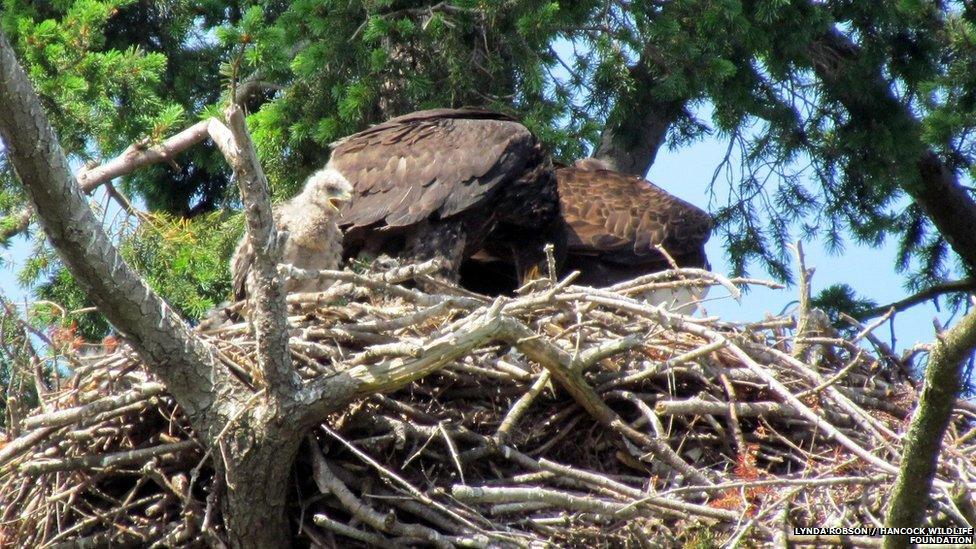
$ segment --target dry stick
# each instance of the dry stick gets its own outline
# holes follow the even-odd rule
[[[733,489],[784,486],[815,487],[846,485],[871,485],[884,484],[890,482],[891,477],[887,475],[876,475],[868,477],[839,477],[808,479],[777,479],[728,482],[705,487],[688,486],[671,489],[661,492],[660,496],[676,495],[684,493],[693,493],[697,491],[710,492],[722,492]]]
[[[437,531],[421,525],[400,522],[391,514],[385,515],[372,509],[358,498],[336,477],[313,437],[309,436],[308,441],[312,460],[314,479],[320,491],[324,494],[330,493],[336,497],[345,508],[357,518],[375,529],[380,531],[422,540],[438,547],[450,548],[454,546]]]
[[[541,457],[538,461],[539,468],[614,492],[631,500],[626,507],[646,504],[663,509],[679,511],[685,513],[719,520],[734,521],[738,519],[739,514],[707,506],[666,499],[657,495],[649,495],[638,489],[630,487],[598,474],[578,469],[551,461]]]
[[[579,469],[552,461],[545,458],[540,458],[537,462],[533,462],[532,466],[540,469],[546,471],[578,480],[587,484],[599,487],[629,499],[645,497],[647,494],[639,489],[631,487],[604,476],[592,472]],[[522,459],[531,460],[527,455]]]
[[[543,340],[522,324],[507,317],[501,317],[502,330],[499,336],[506,339],[527,356],[547,369],[555,380],[589,413],[601,423],[629,439],[648,448],[655,456],[688,479],[700,484],[713,484],[706,474],[688,464],[666,444],[630,427],[597,395],[585,380],[569,355],[551,344]]]
[[[601,343],[579,354],[579,356],[576,360],[578,369],[585,370],[599,361],[603,359],[643,345],[643,341],[639,337],[631,335],[626,337]]]
[[[53,427],[44,427],[31,432],[25,435],[23,434],[0,448],[0,470],[13,459],[25,452],[31,449],[42,440],[57,429]]]
[[[463,528],[455,522],[438,514],[428,507],[407,496],[390,492],[374,487],[371,497],[385,500],[390,504],[396,507],[425,520],[446,532],[449,532],[456,535],[464,532]]]
[[[678,276],[689,278],[705,279],[722,286],[738,301],[741,297],[741,292],[732,281],[716,273],[704,269],[692,268],[682,268],[645,275],[631,280],[607,287],[605,290],[609,292],[629,293],[642,290],[642,286],[652,284]]]
[[[827,384],[822,376],[807,365],[788,354],[773,348],[756,349],[761,353],[766,353],[783,361],[799,374],[818,387],[823,386],[826,394],[846,412],[850,415],[853,421],[870,433],[882,444],[890,448],[890,443],[888,439],[898,439],[899,435],[855,404],[837,388]],[[755,345],[746,342],[745,346],[755,349]]]
[[[722,341],[710,343],[674,357],[660,364],[658,368],[640,371],[608,382],[597,388],[600,393],[621,385],[631,384],[656,375],[661,371],[666,370],[676,365],[694,360],[695,359],[704,356],[721,349],[727,345],[727,342]]]
[[[99,522],[114,524],[113,520],[105,513],[93,508],[94,515],[57,534],[47,542],[47,547],[68,548],[80,547],[74,541],[64,544],[52,545],[57,541],[76,531],[82,531]],[[122,513],[129,510],[163,498],[163,494],[153,494],[114,509],[114,513]],[[94,546],[111,546],[113,541],[118,542],[117,536],[120,532],[107,532],[93,537],[100,538]],[[144,538],[140,541],[146,542],[145,537],[141,534],[130,530],[124,533]]]
[[[797,393],[797,398],[804,398],[808,396],[817,394],[830,386],[834,385],[849,374],[859,363],[863,353],[863,349],[858,349],[855,355],[848,364],[837,371],[837,373],[826,379],[821,383],[810,389]]]
[[[395,284],[436,271],[438,264],[434,260],[419,264],[406,266],[377,276],[361,275],[349,271],[325,270],[311,270],[299,269],[289,265],[282,265],[278,268],[290,277],[300,279],[334,280],[381,291],[393,296],[402,298],[421,305],[430,306],[446,301],[453,303],[459,307],[472,308],[484,305],[483,301],[469,297],[426,294],[418,290],[404,288]],[[319,300],[326,301],[332,296],[338,297],[348,292],[344,287],[330,289],[316,296]],[[299,301],[306,294],[293,294],[288,302]]]
[[[453,441],[447,432],[444,426],[444,422],[438,422],[438,430],[444,439],[459,476],[459,478],[462,484],[466,484],[463,468],[459,459],[457,451]]]
[[[85,436],[91,436],[90,429],[96,429],[110,419],[137,412],[146,408],[148,404],[145,400],[138,400],[132,404],[112,409],[108,411],[86,419],[82,422],[72,427],[76,428],[72,431],[68,431],[62,436],[66,439],[83,440]]]
[[[132,205],[128,198],[118,191],[112,183],[109,182],[104,184],[106,190],[109,197],[113,198],[126,213],[140,220],[144,220],[149,219],[148,215]]]
[[[641,509],[641,504],[653,503],[667,509],[682,511],[690,511],[694,514],[718,520],[733,521],[738,519],[738,513],[703,506],[665,500],[654,497],[646,497],[636,502],[626,504],[588,496],[576,495],[551,489],[514,487],[498,487],[488,486],[474,487],[454,484],[451,489],[452,496],[465,503],[539,503],[572,511],[594,513],[598,515],[608,515],[615,519],[625,519],[641,515],[652,515],[661,511],[656,509]]]
[[[427,344],[420,358],[411,360],[396,358],[374,364],[354,366],[335,375],[319,377],[308,384],[300,398],[306,402],[326,402],[331,407],[340,403],[396,389],[442,368],[447,364],[497,337],[503,325],[497,319],[481,318],[464,326],[456,332],[440,336]]]
[[[778,380],[764,368],[753,360],[747,353],[735,345],[730,345],[729,349],[740,359],[747,368],[766,382],[772,391],[794,408],[801,415],[811,423],[856,455],[883,471],[890,473],[897,473],[897,468],[869,452],[814,412],[794,395]],[[724,339],[722,335],[707,329],[702,329],[703,334],[713,340]]]
[[[131,390],[119,395],[108,396],[84,405],[71,408],[66,408],[49,413],[32,416],[26,419],[23,424],[26,429],[34,429],[40,427],[59,427],[80,422],[92,416],[147,399],[165,392],[167,388],[163,384],[150,382],[135,387]]]
[[[446,514],[452,518],[475,532],[495,538],[511,541],[508,536],[486,531],[466,518],[427,496],[404,479],[379,463],[374,459],[357,448],[337,433],[325,425],[319,425],[323,431],[342,444],[355,455],[385,476],[393,480],[419,501]]]
[[[896,366],[903,375],[905,380],[914,383],[914,379],[912,373],[905,363],[896,355],[888,345],[873,334],[873,330],[869,330],[859,321],[850,316],[845,313],[841,313],[840,318],[852,326],[858,328],[861,332],[868,340],[890,363]]]
[[[529,390],[520,397],[511,407],[499,425],[493,437],[497,444],[504,444],[507,440],[512,429],[522,416],[528,409],[533,401],[542,391],[549,382],[551,375],[547,369],[538,377]]]
[[[736,402],[737,398],[735,390],[728,376],[724,374],[720,374],[719,379],[725,391],[728,400],[727,407],[730,428],[733,434],[733,439],[736,445],[737,455],[744,461],[748,453],[748,448],[746,444],[739,420],[740,415],[737,408],[742,404]]]
[[[446,300],[416,312],[410,313],[385,321],[379,321],[377,320],[342,326],[348,329],[352,328],[365,331],[380,332],[389,332],[415,325],[446,313],[456,307],[452,300]]]
[[[788,405],[778,402],[729,402],[713,401],[696,398],[677,400],[660,400],[655,403],[655,412],[662,415],[706,415],[752,417],[803,417]]]
[[[402,337],[399,342],[373,345],[367,347],[360,353],[350,358],[345,364],[352,366],[368,363],[378,358],[400,357],[419,358],[423,353],[423,347],[416,342],[405,342]]]
[[[404,549],[409,546],[396,543],[380,535],[366,532],[352,527],[334,520],[323,514],[315,514],[312,521],[317,525],[328,529],[337,534],[345,536],[366,543],[371,546],[393,549]]]
[[[792,354],[795,358],[803,360],[806,356],[810,347],[809,344],[796,342],[797,339],[805,337],[810,329],[810,287],[809,280],[813,273],[813,270],[807,270],[801,241],[796,241],[791,247],[797,259],[800,282],[799,287],[799,303],[798,318],[794,348]]]
[[[94,468],[103,468],[140,463],[152,458],[169,454],[175,454],[198,446],[197,441],[188,440],[174,443],[120,452],[54,460],[35,461],[22,464],[18,467],[19,471],[29,474],[37,475],[50,472]]]
[[[684,330],[714,342],[725,342],[730,350],[745,366],[749,370],[763,381],[779,396],[816,427],[823,430],[835,440],[866,461],[886,472],[895,473],[897,468],[870,453],[810,409],[798,399],[779,381],[742,349],[734,344],[719,332],[693,323],[683,323],[682,316],[669,313],[658,307],[651,307],[618,298],[609,298],[599,293],[581,297],[590,301],[631,311],[659,319],[669,325],[681,325]],[[786,355],[792,362],[801,366],[805,370],[809,370],[806,366]],[[766,351],[780,355],[784,355],[770,348]]]
[[[619,519],[630,518],[648,512],[634,507],[627,508],[626,504],[584,496],[578,496],[549,489],[513,487],[492,487],[488,486],[476,487],[461,485],[453,485],[451,489],[452,496],[465,503],[510,503],[523,502],[544,503],[550,506],[581,512],[588,512],[604,515],[609,515]]]
[[[865,326],[862,326],[858,334],[850,340],[850,343],[855,344],[874,332],[878,328],[887,322],[891,318],[894,313],[893,309],[889,311],[871,323]]]

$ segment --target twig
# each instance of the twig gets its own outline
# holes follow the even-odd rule
[[[48,460],[29,462],[20,465],[18,469],[22,472],[34,475],[52,472],[91,468],[102,468],[141,463],[149,459],[170,454],[177,454],[198,446],[197,442],[188,440],[169,444],[114,453],[56,460]]]

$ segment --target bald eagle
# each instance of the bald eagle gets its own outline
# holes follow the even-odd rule
[[[567,247],[560,274],[580,271],[575,283],[596,287],[605,287],[643,275],[669,269],[671,264],[656,246],[661,246],[674,260],[677,266],[709,268],[704,248],[712,227],[711,217],[704,211],[670,194],[642,178],[613,171],[597,159],[584,159],[571,166],[558,167],[556,173],[563,225]],[[470,289],[486,293],[497,293],[511,290],[516,282],[504,276],[504,266],[509,260],[503,255],[484,249],[462,267],[462,283]],[[669,292],[644,296],[654,303],[687,302],[696,296],[673,295]]]
[[[598,287],[612,285],[644,274],[670,269],[670,262],[656,247],[661,246],[680,267],[710,268],[703,248],[710,235],[713,221],[708,213],[670,194],[644,179],[610,170],[598,160],[586,159],[570,167],[559,168],[556,172],[563,218],[566,224],[568,243],[565,271],[580,270],[579,283]]]
[[[339,173],[327,168],[318,171],[308,178],[302,190],[298,195],[274,208],[274,217],[277,231],[287,231],[288,235],[283,247],[281,261],[302,269],[321,270],[338,268],[341,258],[341,246],[342,236],[336,222],[340,206],[349,200],[352,190],[350,183]],[[249,240],[246,235],[239,241],[231,260],[231,269],[234,296],[238,301],[248,294],[249,275],[254,256]],[[283,282],[285,293],[318,291],[325,289],[316,281],[289,280]]]
[[[485,247],[504,253],[513,261],[513,274],[519,281],[534,277],[545,264],[544,244],[552,242],[560,254],[565,236],[559,212],[559,202],[552,165],[537,139],[519,122],[502,114],[484,110],[467,108],[419,111],[390,120],[343,139],[335,145],[328,165],[349,180],[354,188],[351,201],[343,208],[339,222],[344,231],[344,256],[374,256],[384,253],[417,261],[440,259],[442,267],[437,276],[454,281],[462,260]]]

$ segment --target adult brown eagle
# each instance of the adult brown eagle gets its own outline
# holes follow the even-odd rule
[[[552,241],[561,252],[565,235],[562,229],[556,183],[551,164],[537,139],[521,124],[509,116],[485,110],[466,108],[425,110],[397,117],[339,141],[334,147],[328,167],[339,172],[353,184],[353,198],[342,210],[339,225],[345,230],[344,255],[350,258],[361,254],[373,256],[383,253],[415,260],[442,259],[441,276],[454,281],[461,261],[484,247],[511,257],[518,280],[525,280],[545,264],[544,245]]]
[[[713,221],[708,213],[670,194],[644,179],[610,170],[598,160],[586,159],[570,167],[559,168],[556,172],[563,218],[567,228],[567,253],[564,271],[580,270],[578,283],[598,287],[607,286],[645,274],[670,269],[670,263],[657,247],[663,248],[679,266],[709,268],[704,246],[710,235]]]
[[[679,267],[709,267],[704,248],[712,227],[711,217],[704,211],[670,194],[642,178],[609,170],[603,163],[593,159],[584,159],[571,166],[557,168],[556,174],[567,248],[560,275],[576,270],[581,272],[575,283],[597,287],[605,287],[646,274],[669,269],[670,263],[657,247],[663,247]],[[462,267],[462,282],[467,288],[486,293],[497,293],[513,290],[514,280],[505,280],[505,266],[509,260],[503,255],[483,250]],[[678,301],[688,303],[690,296],[664,294],[646,297],[657,303]]]

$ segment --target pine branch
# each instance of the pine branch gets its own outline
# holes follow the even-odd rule
[[[864,127],[884,127],[901,137],[899,151],[911,151],[892,158],[912,176],[899,180],[899,185],[923,210],[959,257],[971,268],[976,269],[976,202],[961,184],[955,171],[944,163],[940,157],[923,142],[920,125],[909,107],[896,98],[890,84],[884,79],[881,68],[866,60],[857,45],[836,29],[832,28],[807,46],[807,56],[814,71],[823,84],[825,95],[843,105],[850,115],[851,123]]]
[[[873,308],[865,312],[858,316],[858,320],[864,320],[885,314],[892,310],[895,312],[900,312],[919,304],[945,294],[965,292],[970,293],[976,291],[976,279],[970,278],[966,278],[935,285],[901,300],[885,305]]]

